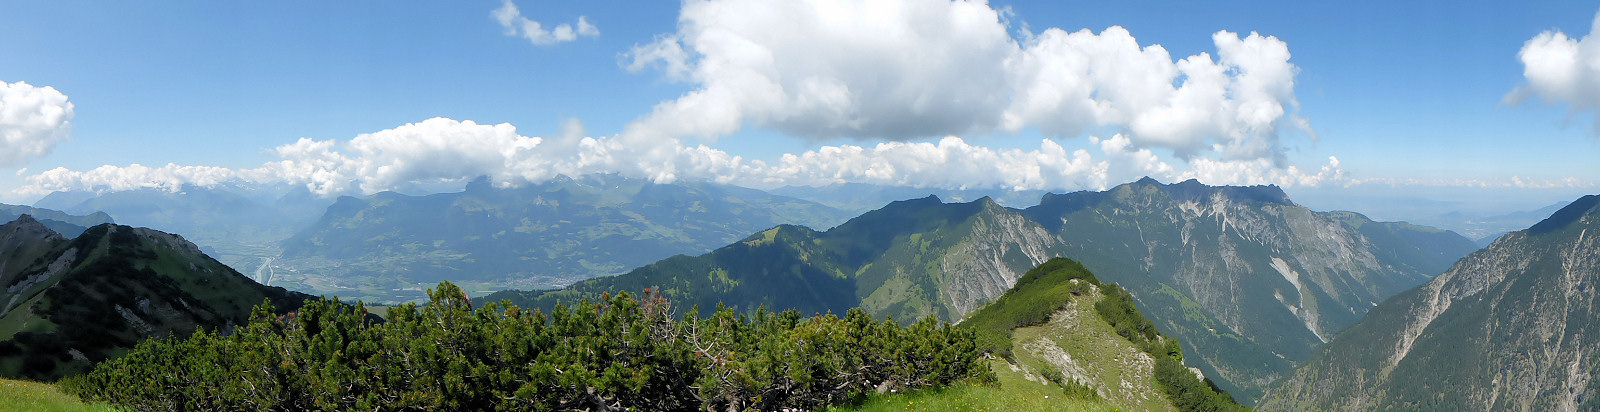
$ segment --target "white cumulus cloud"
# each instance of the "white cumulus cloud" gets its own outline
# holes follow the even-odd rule
[[[775,128],[791,134],[824,138],[852,136],[898,139],[956,134],[991,128],[1000,121],[996,110],[971,110],[977,107],[1003,107],[1006,102],[1004,67],[1000,63],[1016,49],[995,11],[982,2],[934,0],[892,1],[690,1],[683,2],[678,31],[636,48],[626,56],[626,67],[636,70],[658,64],[670,75],[699,85],[697,89],[673,101],[664,102],[636,123],[636,131],[668,136],[716,137],[733,133],[748,123]]]
[[[1218,57],[1204,53],[1175,60],[1161,45],[1141,46],[1127,30],[1115,26],[1098,33],[1050,28],[1036,35],[1024,29],[1019,41],[1008,32],[1011,16],[980,1],[690,0],[683,3],[678,30],[633,48],[621,63],[632,72],[658,67],[668,78],[693,84],[695,88],[683,96],[663,102],[628,126],[628,135],[717,138],[751,126],[772,128],[793,135],[825,139],[843,137],[899,140],[1036,128],[1057,137],[1074,137],[1105,128],[1124,133],[1135,146],[1168,148],[1184,158],[1212,152],[1233,160],[1266,158],[1281,165],[1284,151],[1278,136],[1289,128],[1311,134],[1308,121],[1298,116],[1294,88],[1295,68],[1285,41],[1254,33],[1244,36],[1222,30],[1213,36]]]
[[[74,116],[74,107],[66,95],[49,86],[39,87],[24,82],[8,83],[0,80],[0,167],[14,166],[48,154],[58,143],[68,139],[71,134],[71,121]]]
[[[1600,39],[1593,38],[1593,31],[1600,26],[1600,13],[1591,24],[1591,33],[1580,38],[1575,38],[1557,30],[1543,32],[1526,42],[1517,55],[1524,67],[1524,74],[1527,84],[1516,88],[1505,96],[1505,103],[1512,105],[1520,104],[1531,98],[1538,97],[1549,103],[1566,103],[1572,113],[1589,113],[1597,115],[1592,131],[1600,136],[1600,96]]]
[[[504,29],[504,35],[524,37],[534,44],[539,45],[549,45],[576,40],[579,36],[590,37],[597,37],[600,33],[598,28],[589,22],[585,16],[579,16],[575,26],[571,24],[560,24],[551,29],[546,29],[543,24],[525,17],[517,6],[510,0],[504,0],[501,7],[492,11],[491,15]]]

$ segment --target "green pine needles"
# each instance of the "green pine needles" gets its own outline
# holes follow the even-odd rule
[[[876,321],[861,310],[804,318],[796,311],[743,314],[721,307],[708,318],[697,318],[694,310],[675,320],[670,302],[649,288],[638,298],[626,293],[543,313],[496,302],[475,310],[461,288],[447,282],[429,292],[430,304],[392,307],[385,323],[367,317],[364,307],[319,299],[288,315],[274,316],[269,303],[257,307],[249,325],[226,337],[202,330],[188,337],[146,341],[126,355],[103,363],[91,373],[63,380],[61,388],[80,397],[140,410],[740,410],[819,409],[825,405],[855,401],[874,391],[944,386],[961,380],[992,381],[994,376],[980,357],[973,333],[928,319],[903,327],[891,319]]]

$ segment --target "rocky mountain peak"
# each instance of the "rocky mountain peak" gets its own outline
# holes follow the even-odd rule
[[[22,214],[17,219],[0,226],[0,241],[8,241],[19,240],[34,241],[50,239],[61,239],[62,236],[28,214]]]
[[[1160,189],[1175,200],[1184,201],[1207,202],[1213,197],[1219,194],[1233,201],[1273,203],[1287,205],[1295,205],[1284,191],[1275,185],[1237,186],[1212,186],[1204,184],[1195,179],[1190,179],[1182,182],[1159,186]]]
[[[20,216],[8,224],[27,225],[37,225],[42,227],[43,225],[34,218],[29,214],[21,214]]]
[[[1104,192],[1081,191],[1064,194],[1046,194],[1040,199],[1039,205],[1028,209],[1058,214],[1066,213],[1094,206],[1108,200],[1125,202],[1135,198],[1143,199],[1153,195],[1158,199],[1165,197],[1178,202],[1210,203],[1215,197],[1220,196],[1231,201],[1249,203],[1266,203],[1297,206],[1282,189],[1275,185],[1239,186],[1213,186],[1204,184],[1194,179],[1172,184],[1164,184],[1150,177],[1146,177],[1137,181],[1120,185]]]

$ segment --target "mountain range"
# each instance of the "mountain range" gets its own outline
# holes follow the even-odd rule
[[[558,291],[500,292],[486,300],[506,298],[523,305],[547,308],[606,292],[657,287],[675,301],[699,306],[704,313],[720,303],[748,310],[760,306],[814,313],[843,311],[855,306],[906,322],[930,315],[954,322],[1008,290],[1026,270],[1053,257],[1071,257],[1107,281],[1123,284],[1161,329],[1189,344],[1194,351],[1189,360],[1221,387],[1248,400],[1260,395],[1263,386],[1285,376],[1327,338],[1358,320],[1376,302],[1421,283],[1476,247],[1471,241],[1452,232],[1401,223],[1374,222],[1356,213],[1318,213],[1295,204],[1277,187],[1211,187],[1191,181],[1168,185],[1146,179],[1104,191],[1045,195],[1038,205],[1020,210],[1005,207],[986,197],[968,203],[943,203],[936,197],[894,202],[824,232],[797,226],[777,226],[701,256],[674,256],[618,276],[584,281]]]
[[[574,178],[561,176],[545,182],[517,187],[497,187],[482,177],[458,192],[413,196],[388,191],[360,198],[339,197],[316,222],[284,241],[271,284],[350,297],[387,300],[409,300],[422,296],[420,285],[448,279],[473,292],[515,288],[552,288],[595,277],[614,274],[680,253],[702,253],[777,224],[796,224],[827,229],[848,217],[847,213],[819,204],[740,187],[700,182],[661,184],[613,175],[587,175]]]
[[[1046,191],[1040,190],[1015,190],[998,188],[984,189],[956,189],[922,188],[859,183],[837,183],[821,186],[786,186],[773,189],[769,193],[811,201],[842,210],[855,215],[880,208],[894,201],[934,196],[946,201],[964,203],[987,197],[1004,206],[1018,208],[1035,205]]]
[[[720,303],[749,310],[762,305],[776,309],[797,309],[805,313],[842,312],[858,305],[876,317],[891,316],[907,323],[931,315],[947,321],[958,320],[973,309],[1005,292],[1024,272],[1062,251],[1059,240],[1015,211],[984,198],[968,203],[943,203],[935,196],[898,201],[821,232],[803,226],[779,225],[699,257],[674,256],[618,276],[594,279],[557,291],[499,292],[485,298],[489,301],[507,297],[526,306],[551,307],[558,301],[572,302],[608,291],[657,287],[682,306],[698,305],[702,313],[708,313]]]
[[[74,237],[91,227],[104,223],[113,223],[112,217],[104,212],[95,212],[80,216],[54,210],[28,206],[0,204],[0,221],[10,222],[24,215],[28,215],[52,230],[65,236]]]
[[[315,221],[333,200],[316,197],[304,186],[223,184],[214,186],[185,185],[177,190],[153,188],[91,192],[84,191],[55,192],[34,203],[36,207],[54,209],[76,214],[100,213],[115,218],[118,223],[182,234],[218,260],[242,272],[253,274],[280,253],[278,243]]]
[[[1116,407],[1134,409],[1185,408],[1157,396],[1171,385],[1151,380],[1174,369],[1153,363],[1168,346],[1183,364],[1215,391],[1266,410],[1477,409],[1566,410],[1594,408],[1597,336],[1588,329],[1598,314],[1592,289],[1600,268],[1600,241],[1586,231],[1600,228],[1600,194],[1563,205],[1526,229],[1505,234],[1484,249],[1455,232],[1404,222],[1379,222],[1351,211],[1312,212],[1273,186],[1207,186],[1191,180],[1167,185],[1147,178],[1105,190],[1043,195],[1027,208],[1008,207],[990,197],[948,204],[939,195],[896,201],[846,220],[848,212],[816,202],[712,183],[659,183],[593,174],[510,189],[475,180],[461,192],[414,196],[390,192],[332,200],[320,218],[279,245],[283,253],[261,267],[278,267],[281,284],[386,287],[449,279],[486,289],[538,278],[543,287],[575,282],[559,290],[502,291],[476,301],[511,300],[519,305],[547,309],[617,291],[655,290],[680,308],[797,309],[805,313],[842,313],[854,307],[905,323],[928,317],[969,325],[1003,324],[1008,348],[993,367],[1009,369],[1008,376],[1094,397]],[[171,225],[208,225],[182,217],[282,219],[290,204],[312,204],[311,196],[250,196],[223,189],[196,188],[181,192],[61,193],[45,204],[71,202],[73,212],[0,204],[0,216],[17,215],[0,233],[0,376],[49,380],[81,372],[145,339],[242,324],[255,303],[271,298],[284,313],[310,296],[256,283],[176,234],[109,223],[116,214],[84,211],[100,206],[140,219],[164,218]],[[1160,331],[1142,340],[1098,309],[1107,301],[1138,307],[1139,330]],[[1072,258],[1076,273],[1028,280],[1060,257]],[[1018,300],[1050,309],[1017,323]],[[838,187],[814,193],[888,193],[882,187]],[[280,227],[258,238],[286,235],[281,222],[249,222],[254,228]],[[1044,295],[1072,297],[1041,304]]]
[[[1139,298],[1140,307],[1167,332],[1192,346],[1191,362],[1225,389],[1246,400],[1258,397],[1263,386],[1287,375],[1296,361],[1302,360],[1336,332],[1355,322],[1376,302],[1417,285],[1447,268],[1450,262],[1477,248],[1470,240],[1452,232],[1400,223],[1379,223],[1349,212],[1315,212],[1294,203],[1276,186],[1214,187],[1191,181],[1165,185],[1146,179],[1102,192],[1082,192],[1047,196],[1040,204],[1023,212],[1068,241],[1066,256],[1078,260],[1104,280],[1121,284]]]
[[[1364,319],[1341,334],[1301,365],[1291,377],[1276,385],[1260,405],[1267,410],[1335,410],[1419,409],[1440,410],[1595,410],[1600,392],[1600,360],[1600,327],[1596,329],[1600,313],[1594,288],[1600,279],[1600,236],[1588,236],[1588,228],[1600,235],[1600,195],[1589,195],[1567,205],[1525,230],[1509,233],[1482,250],[1470,254],[1422,286],[1402,293],[1372,309]]]

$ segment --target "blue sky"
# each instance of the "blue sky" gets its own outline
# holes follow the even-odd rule
[[[1600,191],[1600,141],[1593,136],[1594,101],[1538,94],[1518,105],[1507,105],[1506,94],[1529,83],[1517,53],[1541,32],[1560,31],[1576,40],[1588,35],[1599,6],[1578,2],[1495,4],[1432,2],[997,2],[965,8],[928,0],[889,4],[906,15],[903,28],[886,17],[883,31],[852,2],[577,2],[513,1],[521,16],[547,30],[583,19],[599,33],[542,45],[504,27],[493,14],[505,1],[415,2],[143,2],[13,1],[0,4],[0,82],[52,88],[71,103],[70,130],[16,127],[48,145],[48,152],[1,148],[26,155],[0,156],[0,201],[27,202],[52,189],[276,179],[313,185],[330,194],[392,189],[409,182],[487,174],[508,185],[569,172],[613,171],[647,177],[710,179],[755,186],[843,181],[946,186],[1009,186],[1058,190],[1095,189],[1152,173],[1165,180],[1196,176],[1212,184],[1280,183],[1296,198],[1418,195],[1472,199],[1528,198],[1505,207],[1542,206],[1552,200]],[[1060,125],[1077,114],[1024,107],[964,116],[978,106],[947,103],[966,99],[1003,104],[1035,86],[1014,86],[1025,77],[997,60],[1047,48],[1029,46],[1052,27],[1108,39],[1110,26],[1122,26],[1144,51],[1157,44],[1169,54],[1165,66],[1197,54],[1219,60],[1219,30],[1250,45],[1287,48],[1291,76],[1259,81],[1292,88],[1260,99],[1287,111],[1270,122],[1142,129],[1132,117],[1167,113],[1123,104],[1124,113]],[[736,77],[764,71],[708,70],[705,63],[725,57],[697,37],[727,29],[787,61],[773,77],[824,79],[785,83],[791,99],[776,102],[754,94],[701,105],[683,103],[698,90],[745,92]],[[896,39],[897,29],[943,25],[921,9],[1002,16],[1009,39],[981,39],[994,28],[939,30]],[[683,47],[694,73],[672,73],[670,58],[641,58],[642,50],[659,45]],[[1241,68],[1219,61],[1229,93],[1219,104],[1246,104]],[[843,9],[812,22],[762,8]],[[818,85],[850,91],[856,106],[833,107],[828,93],[804,94]],[[1128,78],[1093,81],[1095,99],[1124,92]],[[1207,131],[1248,129],[1238,150],[1219,148],[1230,139]],[[297,156],[274,150],[309,138]],[[1195,158],[1221,162],[1199,171]],[[1168,86],[1199,82],[1161,77]],[[1110,64],[1112,73],[1143,69]],[[876,53],[849,53],[857,43]],[[513,155],[510,146],[538,153]],[[663,105],[676,111],[651,117]],[[1014,125],[1001,118],[1023,113]]]

